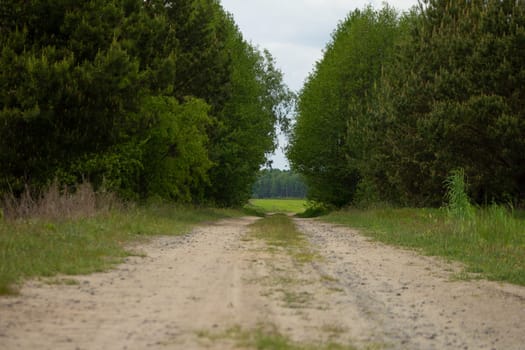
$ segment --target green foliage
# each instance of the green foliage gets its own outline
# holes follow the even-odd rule
[[[304,176],[308,189],[308,198],[340,207],[352,202],[373,148],[373,116],[371,112],[376,100],[375,94],[383,66],[390,58],[394,43],[399,31],[397,13],[388,6],[378,12],[369,7],[361,11],[356,10],[348,15],[345,21],[341,22],[332,36],[332,40],[326,47],[323,59],[319,62],[307,80],[299,96],[297,122],[292,130],[288,154],[293,170]]]
[[[231,44],[232,58],[236,64],[233,69],[231,85],[233,96],[225,105],[224,109],[218,114],[218,124],[211,136],[210,158],[215,164],[210,173],[210,186],[207,191],[209,197],[213,199],[216,204],[226,206],[243,204],[251,197],[253,184],[256,180],[261,166],[266,162],[266,154],[271,153],[275,147],[275,129],[276,123],[281,122],[291,103],[292,95],[282,82],[282,73],[275,68],[273,59],[267,52],[261,53],[245,43],[239,35]]]
[[[70,168],[79,158],[92,159],[90,155],[110,153],[129,137],[131,124],[144,90],[139,82],[139,63],[125,51],[113,34],[113,24],[125,20],[113,2],[95,2],[71,4],[56,2],[33,1],[26,3],[16,27],[2,36],[2,48],[0,82],[3,88],[0,94],[1,113],[0,144],[2,168],[0,193],[10,188],[19,193],[27,182],[44,188],[55,176],[60,169]],[[87,55],[89,46],[94,50]],[[98,15],[92,15],[96,8]]]
[[[59,183],[74,186],[80,178],[88,179],[94,184],[97,189],[117,193],[124,199],[138,199],[137,189],[139,185],[139,179],[144,169],[142,161],[143,157],[143,150],[137,143],[129,142],[115,145],[103,153],[93,153],[87,154],[71,162],[67,168],[58,168],[55,173],[55,178]]]
[[[520,84],[525,72],[523,57],[525,44],[525,3],[521,1],[438,1],[423,1],[420,7],[400,17],[391,9],[354,11],[339,25],[325,51],[324,56],[306,82],[298,101],[298,119],[291,136],[291,145],[288,153],[293,169],[304,175],[312,199],[338,206],[352,204],[368,206],[374,200],[404,205],[439,206],[445,194],[443,184],[452,169],[463,168],[470,181],[470,193],[474,203],[509,202],[520,205],[525,200],[525,145],[524,86]]]
[[[152,124],[144,146],[144,153],[143,190],[147,195],[160,197],[176,201],[187,202],[192,200],[192,191],[196,191],[208,182],[207,173],[212,164],[208,157],[207,143],[208,139],[206,132],[207,128],[211,123],[208,113],[209,106],[199,100],[189,100],[181,106],[174,98],[153,97],[143,103],[144,112]]]
[[[306,195],[306,187],[300,175],[290,171],[277,169],[264,169],[260,171],[258,179],[253,186],[252,195],[253,198],[304,198]]]
[[[256,49],[245,41],[231,18],[216,0],[149,1],[133,0],[96,0],[87,2],[35,0],[21,2],[10,0],[0,3],[0,193],[11,191],[18,196],[27,184],[42,189],[55,179],[68,185],[88,180],[96,186],[116,191],[126,198],[143,199],[153,196],[175,201],[214,202],[223,205],[239,204],[249,197],[251,186],[267,154],[274,149],[274,126],[282,117],[283,107],[289,104],[291,95],[283,84],[281,74],[274,66],[271,56]]]
[[[363,177],[357,186],[353,201],[354,206],[361,208],[369,208],[375,206],[379,204],[381,200],[381,196],[377,184],[369,177]]]
[[[523,55],[525,32],[525,7],[523,1],[429,1],[412,20],[410,35],[398,48],[396,58],[387,69],[382,86],[383,104],[383,119],[388,126],[382,135],[381,162],[378,166],[389,184],[395,188],[390,197],[397,197],[399,202],[418,205],[439,205],[444,194],[442,184],[447,177],[449,169],[464,168],[470,180],[470,190],[474,202],[522,200],[525,193],[524,188],[525,170],[524,166],[525,132],[523,100],[525,90],[518,82],[524,73],[524,62],[515,58]]]
[[[445,197],[447,201],[447,210],[450,217],[461,220],[471,220],[474,214],[474,209],[471,204],[467,191],[468,184],[465,178],[465,174],[463,169],[457,169],[452,172],[445,182],[447,191]]]

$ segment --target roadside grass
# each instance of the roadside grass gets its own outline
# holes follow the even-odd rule
[[[251,199],[248,205],[248,207],[256,208],[263,212],[270,213],[291,213],[296,214],[301,213],[305,211],[307,207],[307,201],[304,199]]]
[[[297,263],[308,263],[320,258],[316,252],[312,250],[308,241],[300,231],[296,227],[292,219],[284,214],[277,214],[268,216],[251,224],[251,232],[254,237],[262,240],[272,249],[281,249],[287,252]]]
[[[464,263],[467,269],[458,278],[485,278],[490,280],[503,281],[525,286],[525,219],[520,211],[516,213],[502,206],[493,205],[486,208],[474,208],[473,213],[463,217],[450,215],[450,208],[436,209],[402,209],[384,208],[364,210],[350,209],[334,212],[322,218],[323,220],[360,229],[363,234],[388,244],[417,249],[428,255],[439,256]]]
[[[193,225],[206,221],[240,215],[240,213],[230,210],[192,208],[165,204],[145,207],[112,210],[84,218],[59,219],[31,218],[12,220],[0,220],[0,294],[16,294],[20,283],[25,279],[33,277],[52,277],[58,275],[75,275],[103,271],[123,261],[126,256],[139,255],[128,249],[130,243],[156,235],[180,235],[190,231]]]
[[[222,333],[217,334],[213,334],[204,331],[197,333],[199,337],[215,342],[222,339],[227,340],[233,340],[238,348],[244,348],[262,350],[356,350],[355,346],[345,345],[333,342],[323,343],[311,343],[295,342],[288,337],[280,333],[274,325],[261,325],[257,328],[252,330],[245,330],[238,326],[233,327]],[[379,347],[371,347],[365,349],[379,349]]]

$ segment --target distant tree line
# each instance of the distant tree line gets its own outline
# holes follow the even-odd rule
[[[5,0],[0,3],[0,192],[20,193],[27,184],[41,189],[56,179],[59,183],[71,185],[87,180],[97,187],[117,192],[130,199],[157,197],[175,201],[237,205],[250,198],[252,185],[267,154],[275,149],[275,123],[284,122],[292,95],[282,82],[282,75],[268,52],[262,52],[244,40],[232,18],[216,0],[31,0],[25,1]]]
[[[338,206],[384,201],[401,205],[432,206],[442,205],[445,179],[455,169],[464,169],[469,181],[470,196],[478,203],[493,202],[510,202],[523,205],[525,200],[525,15],[525,0],[480,0],[466,1],[426,0],[409,12],[400,15],[393,8],[354,10],[339,24],[325,50],[324,55],[308,78],[298,98],[298,117],[290,136],[288,155],[293,170],[303,175],[308,186],[310,199]]]
[[[258,178],[253,187],[253,198],[305,198],[306,194],[306,187],[300,175],[289,170],[271,169],[262,169]]]

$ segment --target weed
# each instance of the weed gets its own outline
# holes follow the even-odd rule
[[[446,179],[445,183],[446,189],[447,211],[450,217],[461,220],[468,220],[473,218],[474,214],[474,210],[467,193],[468,185],[464,171],[465,170],[460,168],[451,172],[451,175]]]

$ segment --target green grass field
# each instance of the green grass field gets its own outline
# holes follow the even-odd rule
[[[264,212],[283,213],[293,213],[295,214],[305,212],[306,208],[307,201],[303,199],[251,199],[249,206]]]
[[[512,213],[500,206],[493,206],[485,209],[476,209],[474,216],[466,220],[462,220],[451,218],[444,209],[391,209],[393,208],[362,210],[353,209],[334,212],[322,218],[323,220],[360,229],[363,234],[388,244],[416,249],[428,255],[441,256],[451,260],[460,261],[466,265],[465,272],[457,277],[462,278],[486,278],[491,280],[504,281],[521,285],[525,285],[525,220],[520,213]]]
[[[196,209],[170,205],[158,205],[160,206],[142,207],[98,215],[92,218],[74,219],[58,221],[54,220],[32,219],[9,222],[0,220],[0,294],[12,294],[17,292],[19,282],[27,278],[44,276],[49,277],[59,274],[77,275],[106,270],[121,262],[123,258],[135,254],[125,248],[127,243],[155,235],[179,235],[189,232],[194,225],[206,221],[243,214],[234,210]]]

